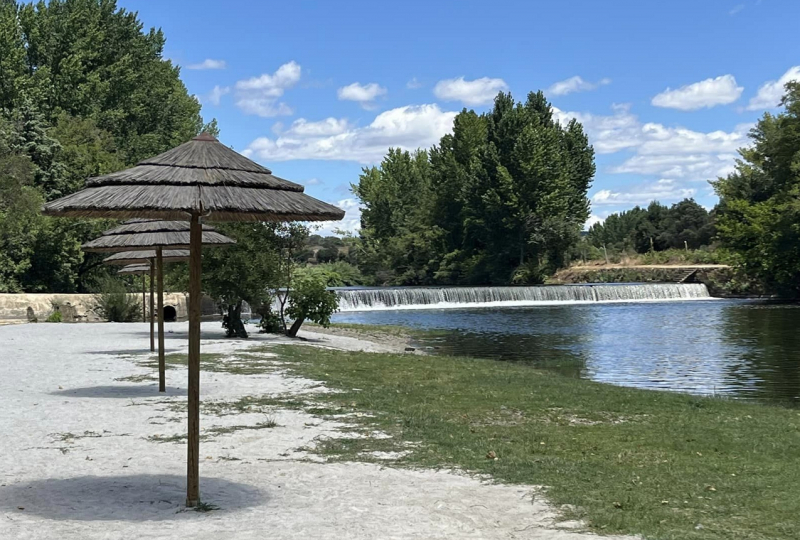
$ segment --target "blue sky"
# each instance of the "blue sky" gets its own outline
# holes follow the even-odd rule
[[[138,12],[145,27],[162,27],[167,38],[165,56],[182,67],[182,79],[203,104],[203,117],[219,119],[222,141],[271,168],[276,175],[305,184],[307,193],[349,210],[343,228],[355,228],[359,213],[348,184],[357,181],[361,167],[378,163],[388,147],[429,147],[450,129],[453,115],[464,107],[485,111],[498,90],[510,90],[518,100],[531,90],[543,89],[563,121],[576,116],[584,124],[597,153],[597,174],[590,192],[593,220],[656,199],[670,204],[690,195],[709,208],[717,202],[706,180],[730,172],[738,148],[747,144],[747,131],[765,111],[776,111],[782,83],[800,77],[800,2],[795,0],[699,1],[491,1],[312,1],[172,0],[165,2],[122,0],[119,6]]]

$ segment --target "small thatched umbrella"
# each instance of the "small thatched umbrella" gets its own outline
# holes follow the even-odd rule
[[[152,291],[152,274],[149,262],[147,265],[143,264],[129,264],[118,271],[118,274],[123,275],[142,275],[142,304],[143,322],[146,322],[147,312],[146,289],[146,282],[145,278],[147,274],[151,274],[151,300],[150,304],[151,310],[151,351],[153,350],[152,327],[152,310],[153,306]]]
[[[190,263],[189,312],[187,506],[196,506],[199,500],[199,391],[200,357],[201,219],[224,221],[316,221],[339,220],[345,216],[342,210],[304,194],[302,186],[274,176],[270,171],[221,144],[211,135],[203,134],[190,141],[155,157],[147,159],[130,169],[88,180],[86,189],[46,204],[43,211],[47,215],[80,217],[143,218],[190,220]]]
[[[163,265],[166,261],[165,254],[170,254],[173,260],[188,260],[189,223],[181,221],[145,220],[131,220],[123,224],[103,232],[100,237],[82,245],[83,250],[89,252],[121,252],[104,260],[105,264],[127,264],[135,261],[136,256],[131,254],[139,253],[150,255],[149,262],[156,271],[157,297],[159,392],[166,392],[166,378],[163,307]],[[234,240],[216,232],[212,227],[204,226],[202,232],[202,244],[209,246],[224,246],[235,244]],[[154,350],[154,331],[152,301],[153,272],[151,270],[151,330],[150,334],[151,350]]]

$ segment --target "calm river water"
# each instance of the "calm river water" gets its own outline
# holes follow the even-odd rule
[[[778,403],[800,405],[800,306],[767,304],[751,301],[705,300],[695,301],[540,306],[534,307],[342,312],[334,316],[334,322],[399,325],[444,331],[440,337],[426,340],[419,344],[436,352],[532,363],[570,375],[621,385],[764,400]]]

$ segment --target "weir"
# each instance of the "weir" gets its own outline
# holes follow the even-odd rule
[[[705,284],[666,284],[596,284],[512,287],[409,287],[387,288],[337,289],[340,298],[339,308],[342,312],[359,311],[414,309],[434,309],[572,304],[626,302],[645,302],[711,299]]]

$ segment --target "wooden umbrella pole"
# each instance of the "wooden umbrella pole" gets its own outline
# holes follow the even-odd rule
[[[151,258],[150,261],[150,304],[149,302],[150,310],[150,346],[151,352],[155,352],[155,329],[154,331],[155,324],[154,293],[155,279],[155,260]]]
[[[159,386],[159,392],[165,392],[165,368],[164,325],[163,310],[164,312],[163,299],[163,260],[162,247],[156,248],[157,270],[157,306],[158,328],[158,342]]]
[[[146,300],[146,278],[145,273],[142,273],[142,317],[143,322],[146,322],[147,313]]]
[[[199,394],[200,378],[200,320],[201,270],[202,230],[198,214],[193,214],[191,218],[190,233],[189,290],[189,332],[188,355],[188,441],[187,464],[187,493],[186,506],[195,507],[199,502],[199,410],[200,398]]]

